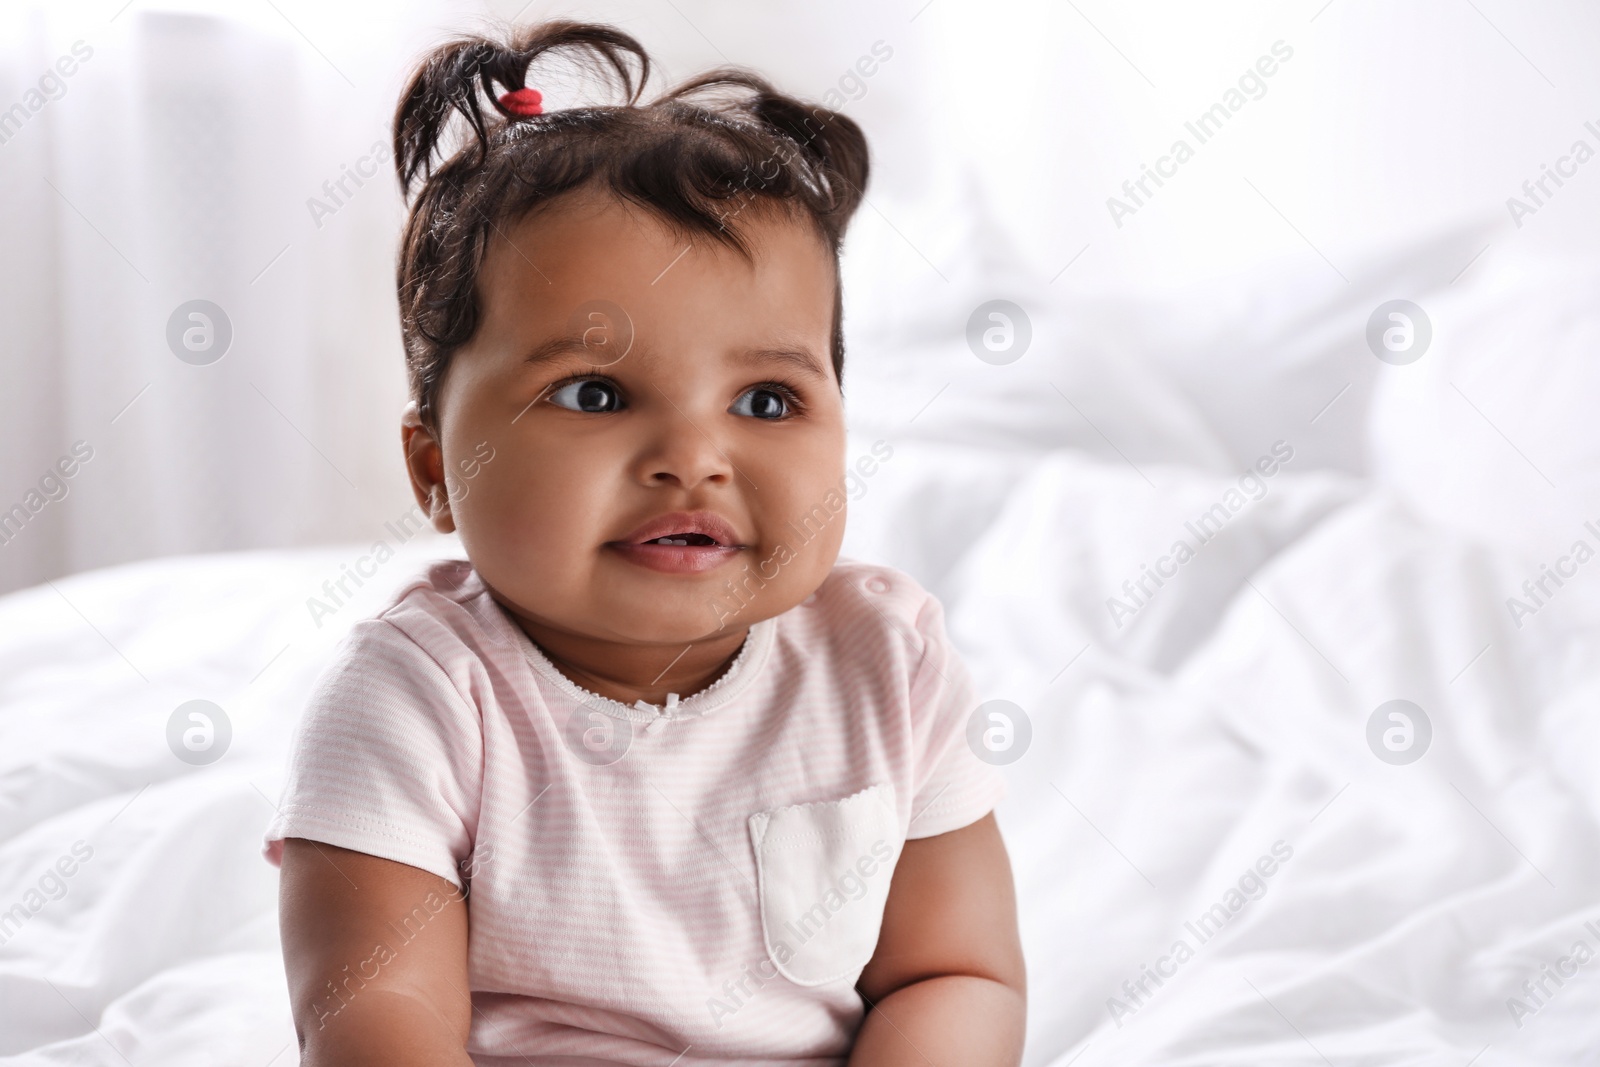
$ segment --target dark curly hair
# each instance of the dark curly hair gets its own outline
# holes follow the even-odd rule
[[[645,105],[637,104],[650,73],[650,59],[636,39],[609,26],[552,20],[511,32],[503,42],[470,35],[440,46],[426,56],[402,94],[393,126],[394,158],[402,193],[411,203],[397,267],[397,287],[410,390],[424,425],[437,431],[434,403],[455,349],[471,340],[482,314],[476,283],[491,236],[503,222],[523,217],[564,193],[591,185],[648,208],[685,235],[703,232],[751,260],[751,248],[729,221],[752,203],[777,208],[791,217],[811,220],[833,254],[836,269],[831,361],[841,383],[844,358],[838,256],[844,230],[861,201],[870,170],[866,140],[858,124],[841,114],[783,95],[754,71],[725,66],[691,78]],[[623,105],[566,109],[528,116],[511,113],[498,97],[524,87],[530,63],[554,50],[569,50],[608,81],[620,82],[626,101]],[[454,126],[462,144],[451,153],[442,144]]]

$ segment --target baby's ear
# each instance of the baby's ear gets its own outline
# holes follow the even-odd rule
[[[421,420],[417,402],[413,400],[406,405],[401,415],[401,432],[406,464],[415,500],[437,532],[449,533],[455,530],[445,476],[442,448],[431,430]]]

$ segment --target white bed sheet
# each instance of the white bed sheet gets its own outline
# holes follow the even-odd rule
[[[1584,296],[1546,290],[1540,372],[1559,383],[1518,407],[1519,425],[1542,427],[1533,461],[1563,489],[1557,507],[1508,517],[1492,507],[1494,480],[1530,477],[1511,451],[1487,452],[1492,428],[1421,422],[1463,384],[1496,414],[1495,364],[1458,334],[1427,375],[1367,379],[1215,538],[1119,628],[1105,603],[1231,488],[1288,409],[1309,417],[1307,380],[1337,382],[1356,360],[1345,344],[1298,351],[1251,384],[1270,408],[1272,370],[1294,383],[1255,434],[1154,362],[1139,372],[1166,381],[1162,412],[1195,406],[1143,453],[1051,441],[1047,414],[987,447],[952,408],[925,438],[903,436],[852,511],[847,553],[904,567],[940,595],[985,699],[1010,699],[1026,710],[1034,731],[1000,814],[1016,869],[1030,973],[1029,1067],[1106,1064],[1346,1064],[1511,1065],[1600,1063],[1600,961],[1534,1000],[1522,988],[1584,943],[1600,952],[1600,724],[1600,562],[1582,571],[1518,628],[1504,601],[1579,536],[1600,505],[1585,488],[1596,396],[1571,369],[1590,359]],[[0,1064],[287,1065],[296,1059],[276,932],[276,872],[258,856],[299,706],[340,636],[422,560],[456,551],[453,539],[416,539],[319,628],[305,603],[367,546],[177,558],[82,574],[0,599],[0,906],[10,909],[80,840],[94,853],[0,948]],[[198,697],[223,706],[235,731],[228,754],[206,768],[175,760],[164,735],[173,708]],[[1366,746],[1367,716],[1396,697],[1421,705],[1434,725],[1431,748],[1411,766],[1384,764]],[[1204,945],[1187,927],[1278,842],[1292,854]],[[1365,290],[1285,335],[1303,338],[1361,321]],[[1486,484],[1435,476],[1471,431]],[[1195,953],[1135,999],[1127,990],[1183,937]],[[1205,435],[1184,463],[1181,425]],[[882,434],[864,427],[852,455]],[[1537,1009],[1513,1019],[1511,998]]]

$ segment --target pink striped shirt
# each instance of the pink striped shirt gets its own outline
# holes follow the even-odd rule
[[[375,617],[357,623],[318,683],[299,725],[279,813],[266,832],[265,856],[278,864],[284,837],[306,838],[402,862],[435,873],[467,893],[472,1021],[467,1050],[478,1065],[842,1065],[864,1014],[854,983],[875,947],[893,868],[904,842],[968,826],[994,808],[1002,779],[968,747],[968,724],[977,703],[968,673],[945,635],[941,605],[908,576],[889,568],[841,559],[811,599],[753,627],[731,668],[707,689],[663,706],[623,704],[583,690],[561,674],[494,600],[466,560],[431,563]],[[383,957],[357,963],[317,1009],[332,1015],[382,966]],[[396,953],[431,911],[424,906],[386,947]]]

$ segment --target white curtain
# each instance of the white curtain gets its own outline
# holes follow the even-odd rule
[[[395,419],[404,396],[392,286],[392,256],[400,209],[388,157],[384,118],[397,90],[392,62],[404,23],[369,18],[362,32],[324,20],[316,47],[270,5],[234,4],[195,9],[120,0],[112,5],[12,5],[5,9],[0,101],[16,101],[0,152],[4,247],[0,295],[8,417],[0,427],[0,508],[11,512],[0,551],[0,588],[14,588],[65,573],[149,556],[360,538],[407,505]],[[180,360],[168,340],[169,321],[181,305],[208,300],[213,349]],[[181,314],[180,337],[205,324]]]

